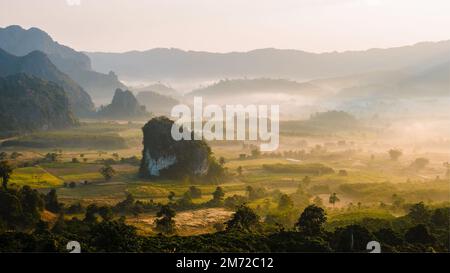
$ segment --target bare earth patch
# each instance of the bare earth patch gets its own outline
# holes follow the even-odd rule
[[[214,232],[215,230],[213,226],[216,223],[224,223],[229,219],[234,212],[221,208],[209,208],[207,209],[203,209],[179,212],[175,217],[175,221],[177,229],[177,234],[183,236],[196,235]],[[134,218],[127,218],[127,222],[137,227],[142,232],[148,234],[154,233],[153,229],[156,216],[154,215],[141,215]]]

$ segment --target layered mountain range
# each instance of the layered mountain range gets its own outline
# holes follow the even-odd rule
[[[47,55],[40,51],[34,51],[22,57],[15,56],[1,49],[0,50],[0,76],[7,76],[21,73],[31,75],[58,84],[65,92],[69,100],[71,110],[79,116],[89,116],[94,110],[94,105],[89,94],[73,80],[68,76],[60,71],[50,60]]]
[[[37,28],[23,29],[22,27],[13,25],[5,28],[0,28],[0,48],[11,54],[18,56],[23,56],[37,50],[45,53],[54,65],[62,72],[66,74],[84,89],[96,100],[103,100],[111,98],[116,88],[127,88],[124,84],[120,82],[114,72],[109,71],[105,73],[100,73],[91,69],[91,62],[88,56],[69,47],[61,44],[55,41],[45,32]]]

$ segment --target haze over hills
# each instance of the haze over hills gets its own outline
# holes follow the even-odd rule
[[[137,94],[136,99],[154,114],[159,114],[170,115],[171,110],[174,105],[180,104],[178,100],[170,96],[160,95],[162,94],[152,91],[142,91]]]
[[[0,78],[0,136],[10,135],[38,130],[60,129],[75,125],[77,122],[69,108],[69,102],[65,92],[61,87],[51,82],[23,74],[18,74]]]
[[[145,51],[133,51],[122,53],[105,53],[97,52],[85,53],[91,58],[93,67],[97,71],[106,72],[112,70],[119,74],[122,78],[127,80],[144,81],[198,79],[222,79],[228,77],[263,77],[292,79],[302,81],[311,79],[343,76],[379,70],[420,69],[425,69],[424,62],[430,67],[450,60],[450,41],[442,41],[440,42],[424,42],[409,46],[384,49],[372,49],[365,51],[334,52],[318,54],[305,52],[300,50],[260,49],[247,52],[213,53],[208,52],[186,51],[176,49],[158,48]]]
[[[74,113],[80,116],[85,116],[90,114],[94,109],[94,105],[89,94],[84,91],[79,85],[68,76],[57,69],[57,68],[48,58],[45,54],[39,51],[34,51],[22,57],[18,57],[10,54],[5,51],[0,49],[0,76],[5,76],[23,73],[56,83],[64,90],[69,100],[70,106]]]
[[[5,28],[0,28],[0,48],[14,55],[23,56],[28,54],[33,51],[38,50],[44,52],[55,66],[60,70],[69,76],[87,91],[94,99],[110,99],[113,93],[116,88],[126,88],[118,79],[116,75],[112,72],[100,73],[91,69],[91,62],[88,56],[69,47],[62,45],[55,41],[45,32],[37,28],[23,29],[22,27],[13,25]]]

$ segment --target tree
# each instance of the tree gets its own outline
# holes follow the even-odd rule
[[[286,194],[282,194],[279,199],[278,206],[278,208],[281,210],[293,208],[294,204],[291,198]]]
[[[426,158],[417,158],[411,165],[411,167],[417,170],[420,170],[424,168],[429,164],[429,160]]]
[[[28,223],[26,224],[32,225],[36,223],[40,220],[40,214],[44,208],[44,201],[40,193],[28,186],[24,186],[19,190],[18,195],[20,199],[21,204],[24,215],[24,220]]]
[[[397,149],[392,149],[388,151],[389,155],[391,159],[391,160],[396,161],[403,155],[403,152],[401,150]]]
[[[334,235],[334,249],[339,252],[357,252],[366,251],[366,247],[368,242],[372,241],[375,239],[372,233],[362,226],[358,225],[350,225],[345,227],[336,229]]]
[[[47,153],[45,156],[45,160],[49,161],[50,162],[57,162],[59,160],[60,154],[56,153]]]
[[[257,148],[255,148],[251,150],[251,153],[252,157],[257,158],[261,155],[261,153],[259,149]]]
[[[250,200],[254,200],[265,197],[267,194],[266,189],[262,187],[254,188],[252,186],[248,186],[247,185],[246,190],[248,194],[248,197]]]
[[[318,196],[316,196],[313,201],[314,205],[316,205],[318,207],[323,207],[323,202],[322,198],[321,198]]]
[[[95,247],[96,251],[103,252],[140,252],[139,238],[135,227],[128,225],[122,220],[116,221],[104,221],[100,223],[93,225],[90,233],[93,247]]]
[[[217,187],[215,191],[213,193],[213,202],[216,204],[220,204],[222,202],[225,195],[225,194],[222,188],[221,187]]]
[[[392,200],[392,206],[393,204],[394,208],[398,208],[397,209],[401,207],[404,203],[405,202],[404,198],[401,197],[396,194],[393,194],[391,198]]]
[[[110,206],[102,206],[98,208],[98,213],[102,218],[104,221],[108,221],[112,220],[113,216],[113,212]]]
[[[392,246],[397,246],[402,244],[403,242],[403,240],[400,235],[395,232],[390,228],[383,228],[374,233],[374,234],[379,241],[384,244],[386,244]]]
[[[13,167],[6,161],[1,161],[0,164],[0,176],[2,179],[2,186],[6,191],[8,184],[8,182],[13,172]]]
[[[175,194],[173,191],[170,191],[168,195],[168,198],[171,203],[174,199],[176,195]]]
[[[409,211],[408,216],[414,223],[426,223],[428,222],[430,218],[430,214],[428,210],[425,206],[423,202],[422,202],[412,205]]]
[[[45,196],[45,208],[49,211],[55,213],[59,213],[62,207],[58,200],[57,194],[55,189],[51,189],[49,193]]]
[[[225,175],[225,168],[220,164],[213,158],[210,161],[207,176],[206,174],[207,179],[213,180],[211,181],[215,183],[218,184],[220,181]]]
[[[183,194],[182,198],[179,199],[177,203],[178,205],[179,206],[183,208],[188,208],[192,206],[193,204],[192,197],[189,191],[187,191],[187,192]]]
[[[220,157],[219,160],[219,164],[222,166],[224,166],[226,162],[226,161],[224,157]]]
[[[243,206],[238,207],[237,211],[235,212],[230,220],[226,222],[226,230],[252,231],[253,230],[258,228],[260,224],[260,219],[258,215],[250,208],[245,205],[241,205]]]
[[[86,209],[86,211],[84,220],[87,224],[88,223],[92,224],[97,222],[97,218],[96,214],[97,214],[99,209],[97,205],[95,204],[90,204]]]
[[[23,214],[22,207],[21,203],[19,199],[16,195],[4,190],[0,190],[0,219],[3,221],[6,228],[14,228],[22,224],[23,220],[22,218]]]
[[[302,180],[302,185],[307,186],[311,183],[311,178],[309,176],[305,176]]]
[[[19,157],[23,156],[23,154],[17,152],[13,152],[12,154],[11,152],[10,158],[14,160],[18,158]]]
[[[428,229],[425,225],[421,224],[418,225],[413,227],[408,230],[405,234],[405,240],[410,243],[415,244],[422,244],[426,245],[435,243],[435,238],[431,235]]]
[[[243,170],[242,166],[238,166],[237,168],[237,172],[239,176],[242,176]]]
[[[434,226],[439,227],[447,227],[447,229],[450,225],[450,212],[448,208],[439,208],[435,210],[434,211],[431,217],[431,222]]]
[[[340,202],[340,199],[338,198],[336,193],[332,193],[329,198],[329,203],[333,205],[333,208],[336,202]]]
[[[195,186],[191,186],[189,189],[189,194],[190,192],[191,197],[195,199],[203,197],[202,196],[202,194],[201,189]]]
[[[323,209],[315,205],[310,205],[304,210],[295,226],[298,230],[309,236],[317,236],[322,232],[323,226],[327,219],[325,212]]]
[[[448,162],[444,162],[443,165],[446,169],[446,173],[445,175],[449,180],[450,178],[450,163]]]
[[[172,234],[176,232],[175,221],[172,219],[175,217],[176,213],[169,205],[164,205],[162,206],[161,206],[160,210],[157,214],[157,218],[158,217],[155,221],[155,229],[160,232],[167,234]]]
[[[104,165],[100,170],[100,172],[106,181],[110,181],[116,174],[116,171],[109,165]]]

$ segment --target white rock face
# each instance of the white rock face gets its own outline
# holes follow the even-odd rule
[[[167,168],[171,166],[177,162],[177,160],[176,156],[165,156],[154,159],[150,156],[150,154],[147,149],[145,153],[146,158],[146,162],[148,162],[147,168],[151,176],[158,176],[160,175],[160,171]]]

